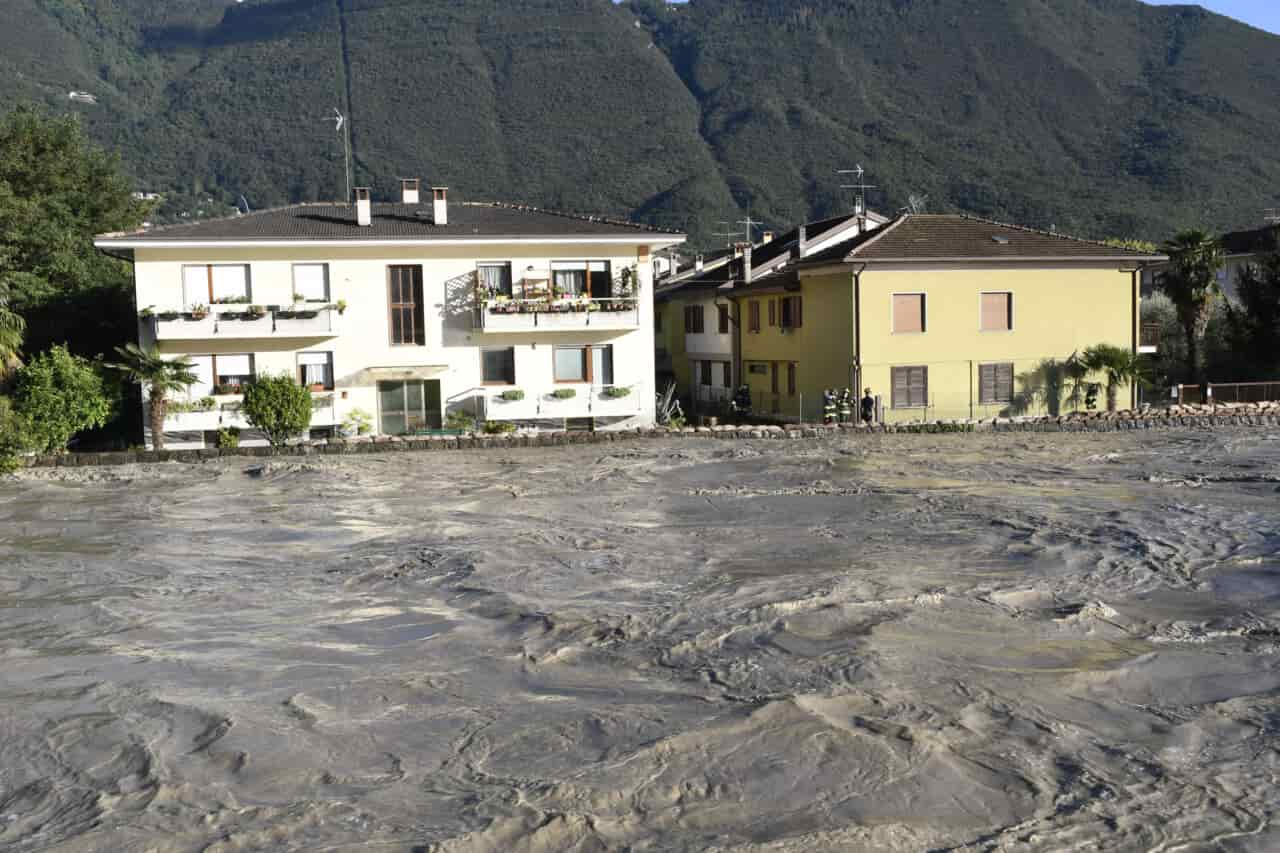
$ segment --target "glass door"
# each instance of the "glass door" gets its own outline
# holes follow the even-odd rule
[[[406,381],[378,382],[380,433],[386,435],[405,435],[424,429],[439,429],[442,425],[440,384],[438,380],[423,381],[412,380]]]

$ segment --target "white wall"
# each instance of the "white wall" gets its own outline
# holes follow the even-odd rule
[[[292,264],[307,262],[329,262],[330,299],[347,301],[338,337],[307,339],[268,337],[246,340],[160,341],[160,349],[169,355],[254,352],[257,373],[287,372],[295,376],[297,351],[332,351],[339,419],[354,407],[366,410],[377,421],[376,380],[361,372],[371,368],[420,368],[438,365],[443,398],[457,406],[481,385],[479,346],[515,346],[517,386],[531,393],[554,387],[552,363],[554,345],[613,344],[615,384],[633,385],[641,402],[639,415],[611,425],[631,427],[653,423],[653,336],[652,269],[645,246],[566,243],[553,245],[497,245],[478,247],[424,247],[136,249],[135,274],[138,307],[154,306],[157,311],[183,308],[182,269],[185,264],[250,263],[252,303],[265,305],[292,303]],[[527,265],[546,270],[552,260],[608,260],[615,279],[623,268],[638,266],[640,287],[638,327],[629,331],[518,332],[497,334],[473,330],[473,274],[478,261],[511,261],[517,283]],[[395,346],[389,343],[388,266],[398,264],[423,265],[426,330],[426,346]]]

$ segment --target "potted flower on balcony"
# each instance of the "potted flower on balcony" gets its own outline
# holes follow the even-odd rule
[[[267,312],[265,306],[254,304],[249,306],[246,313],[249,319],[257,319],[265,316]]]
[[[139,311],[139,317],[142,319],[149,319],[155,316],[154,306],[147,306]]]
[[[206,304],[198,303],[191,306],[188,313],[189,320],[198,321],[203,320],[209,316],[209,309]]]
[[[327,390],[324,382],[314,382],[309,384],[309,390],[313,392],[322,392]]]
[[[343,315],[349,304],[344,299],[340,299],[333,303],[330,307],[337,311],[340,316]]]
[[[156,312],[156,318],[161,321],[173,321],[178,320],[181,316],[181,312],[170,310]]]

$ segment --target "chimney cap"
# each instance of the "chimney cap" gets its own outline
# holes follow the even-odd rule
[[[400,178],[402,187],[419,187],[421,182],[420,178]]]
[[[370,201],[370,188],[366,187],[354,187],[355,200],[360,201]]]

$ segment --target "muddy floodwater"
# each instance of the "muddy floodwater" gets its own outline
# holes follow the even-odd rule
[[[1254,429],[1113,435],[885,436],[798,442],[679,440],[533,449],[46,471],[0,481],[0,851],[949,851],[953,850],[1280,851],[1280,436],[1278,429]]]

